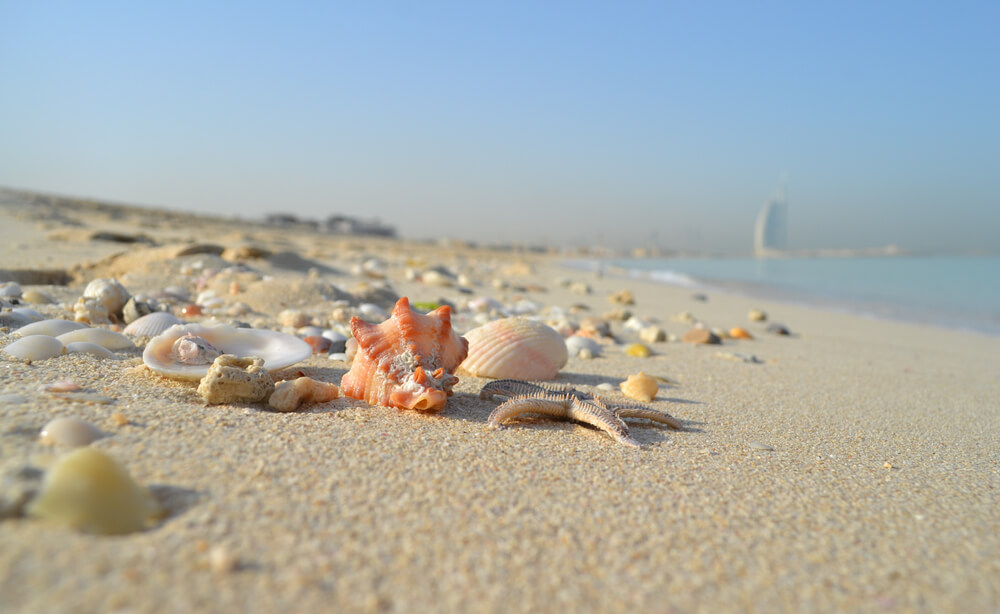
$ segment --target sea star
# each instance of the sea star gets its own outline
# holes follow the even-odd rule
[[[622,418],[642,418],[661,423],[678,430],[682,428],[680,422],[670,415],[643,405],[611,403],[597,396],[582,392],[570,387],[551,388],[524,381],[511,379],[499,379],[486,384],[480,392],[480,398],[485,399],[500,396],[508,398],[489,415],[488,425],[493,428],[500,428],[506,419],[526,413],[535,413],[584,422],[604,430],[619,442],[632,447],[640,448],[641,444],[629,435],[628,427]]]

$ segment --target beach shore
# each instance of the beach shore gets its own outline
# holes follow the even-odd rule
[[[250,308],[241,318],[256,327],[280,328],[279,313],[292,308],[319,322],[341,305],[323,287],[349,294],[348,303],[373,302],[390,309],[393,295],[458,305],[480,295],[539,313],[557,306],[577,320],[620,309],[608,297],[627,288],[635,298],[629,310],[679,337],[693,327],[676,316],[685,312],[713,328],[745,327],[755,338],[701,346],[670,340],[649,344],[654,354],[640,359],[623,352],[637,334],[614,320],[600,357],[571,357],[554,381],[591,392],[641,371],[668,379],[650,406],[679,418],[683,431],[635,423],[630,432],[643,448],[627,448],[596,428],[545,418],[526,418],[494,431],[485,422],[496,404],[477,395],[488,379],[462,375],[444,410],[437,416],[386,408],[344,398],[281,414],[255,404],[205,406],[194,385],[158,377],[143,366],[140,349],[120,351],[108,360],[79,353],[26,363],[0,352],[0,497],[64,452],[41,444],[37,434],[50,419],[67,415],[90,421],[107,435],[91,444],[117,459],[170,513],[154,528],[126,535],[97,537],[26,517],[0,519],[0,612],[579,611],[729,611],[992,612],[1000,606],[1000,339],[715,293],[697,301],[690,290],[562,268],[553,256],[267,228],[249,223],[3,192],[0,205],[0,275],[52,298],[52,303],[26,305],[48,317],[73,317],[71,307],[91,278],[114,277],[136,295],[174,286],[212,287],[205,270],[226,265],[217,248],[262,276],[259,281],[218,295],[226,306],[239,302]],[[315,355],[287,370],[337,384],[350,364]],[[432,285],[406,273],[438,267],[466,275],[465,284]],[[88,402],[48,392],[45,386],[68,379],[108,402]],[[454,325],[461,334],[477,324],[458,307]],[[792,336],[767,334],[770,322],[786,324]],[[0,331],[0,349],[18,338],[15,330]],[[769,322],[749,322],[749,309],[766,311]]]

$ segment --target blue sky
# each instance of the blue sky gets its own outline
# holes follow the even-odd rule
[[[0,2],[0,185],[164,207],[256,217],[279,210],[320,219],[334,213],[381,218],[409,237],[638,246],[749,252],[756,213],[786,175],[791,247],[858,247],[893,243],[914,249],[1000,249],[1000,42],[1000,4],[895,2],[815,3],[590,2],[262,3]]]

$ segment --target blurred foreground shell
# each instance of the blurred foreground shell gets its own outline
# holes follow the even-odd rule
[[[308,344],[294,336],[274,331],[233,327],[225,325],[209,326],[198,324],[173,325],[149,342],[143,353],[143,363],[153,371],[165,377],[184,380],[200,380],[207,374],[214,359],[221,354],[230,354],[240,357],[260,357],[264,362],[264,368],[270,371],[281,369],[312,356],[312,348]],[[203,360],[191,360],[178,352],[176,346],[186,340],[200,348],[210,348]]]
[[[546,380],[553,378],[568,360],[566,342],[554,329],[540,322],[522,318],[507,318],[493,321],[470,331],[465,335],[469,342],[469,355],[461,366],[462,370],[475,376],[502,379]]]
[[[83,446],[59,458],[44,476],[41,494],[26,509],[28,515],[53,521],[88,533],[105,534],[121,534],[135,532],[149,527],[160,517],[161,508],[147,490],[135,482],[122,466],[100,450]]]
[[[655,378],[648,375],[640,371],[639,374],[629,375],[626,381],[620,383],[620,388],[627,397],[646,403],[652,401],[658,391],[658,384]]]
[[[469,343],[451,328],[451,308],[445,305],[425,315],[413,310],[404,296],[398,300],[389,319],[379,324],[372,324],[356,316],[351,321],[352,334],[358,345],[351,369],[342,379],[341,388],[344,395],[366,401],[370,404],[425,411],[438,411],[443,408],[458,378],[452,373],[467,356]]]

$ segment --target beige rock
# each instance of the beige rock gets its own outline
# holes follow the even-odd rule
[[[271,407],[278,411],[287,412],[297,410],[302,404],[311,403],[321,403],[337,399],[340,395],[339,387],[331,383],[321,382],[308,377],[301,377],[294,380],[279,382],[275,387],[274,391],[269,400]]]
[[[257,357],[240,358],[231,354],[222,354],[215,359],[207,374],[201,381],[197,389],[207,405],[233,403],[258,402],[265,401],[275,388],[272,378],[264,366],[264,361]]]
[[[661,342],[666,340],[666,334],[664,330],[658,326],[650,326],[643,329],[638,333],[641,340],[647,343],[652,343]]]
[[[686,343],[699,344],[718,344],[721,342],[719,337],[709,330],[700,328],[696,328],[688,331],[682,337],[682,341]]]

